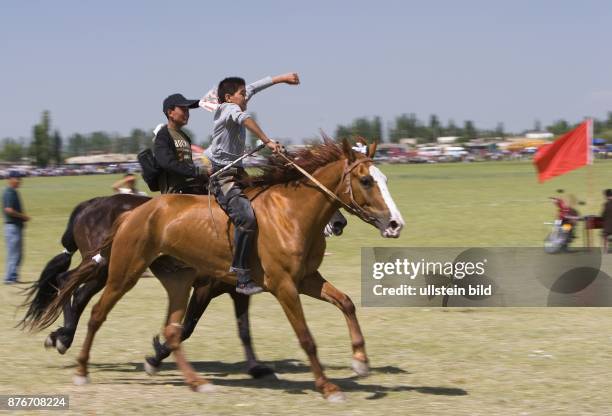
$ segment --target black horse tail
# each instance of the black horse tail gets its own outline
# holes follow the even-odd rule
[[[23,329],[41,318],[43,313],[57,294],[66,276],[71,263],[72,256],[78,249],[74,236],[74,227],[76,219],[79,213],[91,202],[87,201],[78,205],[71,213],[68,223],[61,240],[63,246],[65,250],[51,259],[46,265],[41,274],[38,280],[25,290],[26,299],[22,306],[29,307],[24,317],[18,325]]]
[[[55,292],[54,296],[46,306],[38,315],[35,319],[29,319],[28,326],[32,329],[36,329],[41,330],[49,326],[58,318],[62,311],[64,304],[71,301],[72,295],[75,290],[83,284],[92,280],[98,279],[101,273],[106,273],[107,261],[110,257],[110,251],[116,232],[123,221],[130,212],[126,212],[119,216],[114,222],[111,233],[109,234],[100,247],[92,252],[83,254],[84,260],[78,267],[67,274],[68,279],[64,283],[59,290]]]
[[[63,252],[57,255],[48,262],[41,274],[40,278],[29,287],[25,289],[27,298],[22,306],[28,307],[27,311],[23,319],[19,322],[19,326],[23,329],[32,321],[39,319],[46,308],[56,295],[64,277],[64,273],[68,271],[71,261],[72,254]]]

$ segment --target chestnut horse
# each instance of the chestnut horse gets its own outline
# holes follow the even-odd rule
[[[146,196],[123,194],[117,194],[112,196],[98,197],[82,202],[73,209],[61,240],[64,250],[49,261],[36,282],[27,290],[28,298],[25,304],[29,307],[21,323],[23,328],[27,328],[30,324],[41,316],[47,306],[57,295],[57,289],[70,279],[72,274],[81,272],[83,268],[87,268],[89,275],[87,283],[75,290],[70,301],[63,305],[64,324],[49,334],[44,343],[46,348],[55,347],[60,354],[64,354],[72,344],[80,317],[90,299],[104,287],[107,278],[108,268],[106,264],[94,263],[89,262],[93,250],[98,249],[112,229],[112,225],[119,215],[147,202],[152,198]],[[235,292],[235,288],[223,282],[209,279],[196,281],[187,312],[181,340],[189,338],[202,315],[212,299],[226,292],[232,297],[238,329],[238,333],[244,349],[248,373],[255,378],[273,374],[273,370],[257,361],[252,345],[249,324],[249,297]],[[153,342],[155,355],[146,358],[145,367],[149,373],[153,373],[170,352],[165,344],[161,344],[157,335]],[[336,221],[329,225],[331,232],[339,236],[347,222],[338,211],[335,216]],[[75,268],[69,271],[72,256],[77,250],[85,260]],[[160,263],[173,261],[163,256],[155,261]]]
[[[61,241],[64,251],[51,259],[41,273],[40,277],[27,291],[28,298],[24,305],[29,307],[21,323],[23,329],[40,317],[48,305],[57,296],[57,289],[70,279],[71,273],[79,273],[82,267],[87,267],[93,250],[99,248],[111,230],[113,223],[119,215],[149,201],[151,197],[126,194],[119,194],[111,196],[97,197],[80,203],[73,209]],[[190,337],[204,312],[212,299],[225,293],[229,294],[233,300],[239,335],[245,354],[248,374],[255,378],[274,374],[272,369],[258,362],[251,341],[249,322],[249,297],[235,292],[235,287],[218,280],[205,279],[196,281],[186,314],[181,339],[183,341]],[[103,288],[106,282],[108,270],[107,265],[98,263],[90,272],[93,276],[73,293],[72,300],[63,305],[64,324],[49,334],[44,343],[45,348],[55,348],[61,354],[65,354],[72,344],[80,317],[90,299]],[[170,355],[170,351],[166,344],[160,343],[158,335],[153,338],[154,355],[146,358],[145,367],[147,373],[154,374],[164,358]],[[325,236],[341,235],[348,222],[340,212],[336,210],[325,230]],[[78,250],[85,261],[69,272],[72,257]],[[367,369],[355,362],[355,371],[360,375],[367,374]],[[165,256],[155,262],[169,261]],[[347,316],[348,320],[357,318]]]
[[[387,188],[385,176],[374,165],[372,159],[376,145],[370,145],[367,157],[354,152],[345,139],[342,146],[330,142],[293,154],[294,162],[314,177],[318,184],[314,185],[290,164],[271,157],[261,176],[252,178],[252,186],[245,191],[252,201],[258,224],[257,248],[251,260],[252,278],[277,298],[309,359],[316,387],[329,401],[342,400],[344,396],[338,387],[327,379],[317,356],[316,346],[307,326],[299,297],[301,293],[333,303],[337,303],[341,293],[318,272],[324,254],[325,244],[323,229],[339,206],[344,206],[380,230],[382,236],[398,238],[404,223]],[[216,202],[207,210],[208,199],[204,196],[164,195],[150,201],[123,215],[116,221],[114,231],[100,252],[109,262],[108,278],[102,296],[92,310],[86,337],[77,360],[75,384],[87,383],[89,356],[95,334],[119,299],[136,284],[143,272],[160,256],[169,255],[190,267],[171,273],[153,270],[168,293],[169,305],[164,334],[187,384],[195,391],[209,391],[214,386],[197,374],[184,355],[180,342],[183,321],[191,287],[198,275],[235,285],[236,277],[229,271],[232,255],[233,226]],[[63,287],[54,301],[49,305],[39,322],[45,322],[57,316],[63,304],[70,299],[72,292],[88,278],[76,273]],[[353,340],[353,359],[364,361],[363,339]]]

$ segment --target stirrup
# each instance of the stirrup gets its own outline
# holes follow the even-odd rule
[[[246,295],[251,295],[263,292],[263,288],[255,283],[252,279],[247,280],[249,281],[243,282],[238,281],[237,284],[236,288],[236,292],[239,293]]]

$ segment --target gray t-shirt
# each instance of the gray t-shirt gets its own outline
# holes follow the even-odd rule
[[[246,119],[251,117],[248,113],[242,111],[237,104],[229,103],[222,103],[216,110],[214,116],[214,124],[211,144],[204,153],[213,163],[220,165],[226,165],[232,162],[244,154],[246,142],[246,130],[243,124]],[[247,101],[255,94],[260,91],[273,85],[272,77],[267,77],[246,86],[246,97]],[[242,166],[241,161],[236,166]]]

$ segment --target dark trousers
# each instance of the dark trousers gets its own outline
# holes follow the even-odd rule
[[[245,277],[246,280],[251,279],[246,272],[250,271],[249,264],[257,229],[257,224],[255,215],[252,207],[250,201],[244,193],[237,181],[240,176],[245,174],[243,169],[234,169],[213,179],[212,186],[212,192],[218,203],[227,214],[235,227],[234,238],[234,252],[231,270],[238,272],[238,278]],[[215,166],[215,171],[221,167]]]

